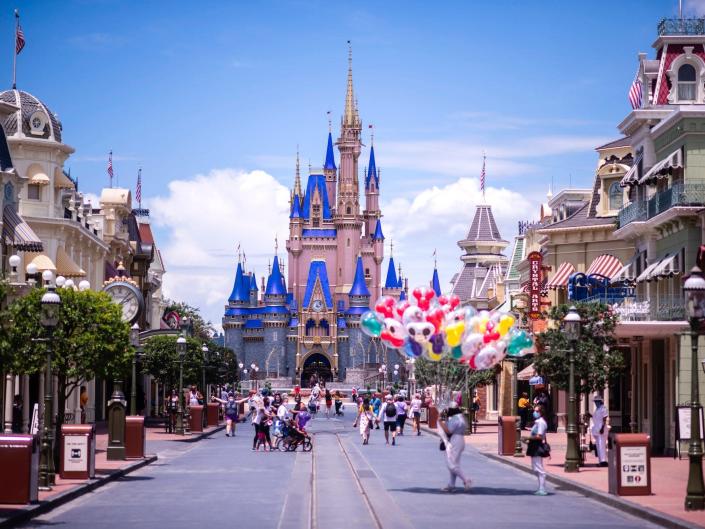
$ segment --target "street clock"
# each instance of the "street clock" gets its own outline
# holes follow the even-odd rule
[[[103,289],[112,299],[114,303],[118,304],[122,311],[122,320],[131,324],[136,322],[144,311],[145,305],[144,298],[139,288],[134,282],[121,278],[115,278],[106,283]]]

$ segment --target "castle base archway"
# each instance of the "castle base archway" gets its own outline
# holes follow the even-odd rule
[[[330,361],[327,356],[321,353],[313,353],[305,359],[302,371],[300,383],[302,388],[312,387],[317,382],[329,382],[333,380],[333,374]]]

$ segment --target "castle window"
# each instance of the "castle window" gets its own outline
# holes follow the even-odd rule
[[[365,276],[366,278],[370,278],[371,277],[370,270],[369,268],[365,268]]]
[[[696,98],[696,69],[690,64],[683,64],[678,70],[678,101],[694,101]]]
[[[350,247],[350,239],[348,238],[346,243],[347,247]]]
[[[622,208],[623,202],[623,191],[618,181],[614,181],[609,187],[608,196],[609,194],[609,210],[617,210]]]
[[[351,208],[352,207],[348,206],[346,208],[346,214],[351,214]]]

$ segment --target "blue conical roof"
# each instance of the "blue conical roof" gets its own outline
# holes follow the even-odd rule
[[[249,293],[247,290],[243,290],[243,272],[241,263],[238,263],[233,289],[228,300],[229,302],[244,301],[249,301]]]
[[[440,284],[437,268],[434,268],[433,276],[432,281],[432,287],[436,295],[436,296],[440,296],[442,294]]]
[[[402,301],[406,300],[407,298],[406,293],[403,289],[400,294],[399,300]]]
[[[326,157],[324,167],[324,169],[336,170],[334,153],[332,135],[329,131],[327,144]]]
[[[382,219],[378,219],[373,237],[374,240],[384,240],[384,236],[382,231],[381,220]]]
[[[401,271],[400,269],[400,274],[398,278],[398,288],[403,288],[403,280],[401,276]]]
[[[266,285],[265,296],[276,295],[286,295],[286,290],[284,286],[283,279],[279,265],[278,256],[275,255],[272,267],[272,271],[269,277]]]
[[[250,279],[249,290],[252,291],[258,291],[257,283],[256,279],[256,275],[253,270],[252,276],[251,274]]]
[[[379,178],[376,166],[375,156],[374,151],[373,145],[370,150],[370,155],[368,168],[365,180],[365,186],[367,190],[370,185],[371,180],[374,178],[376,188],[379,188]]]
[[[362,259],[359,255],[357,259],[356,271],[353,283],[348,295],[355,296],[365,296],[369,297],[370,293],[365,282]]]
[[[290,218],[300,218],[301,216],[301,209],[300,198],[298,194],[294,194],[292,201],[292,204]]]
[[[385,284],[385,288],[396,289],[398,288],[398,284],[394,262],[393,257],[390,257],[388,269]]]

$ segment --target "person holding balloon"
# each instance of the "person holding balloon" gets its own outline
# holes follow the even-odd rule
[[[460,407],[452,401],[447,411],[447,421],[442,420],[438,422],[438,432],[445,446],[447,468],[448,468],[450,476],[448,485],[440,490],[447,492],[454,492],[456,481],[457,477],[462,480],[465,490],[468,491],[471,486],[471,480],[464,474],[461,464],[461,460],[462,454],[465,448],[465,441],[464,436],[467,429],[467,423]]]

